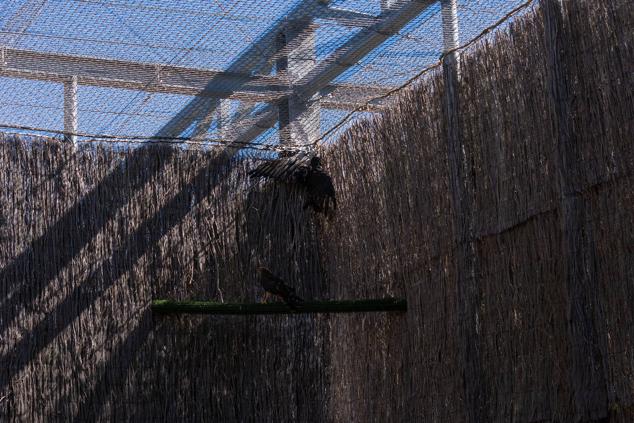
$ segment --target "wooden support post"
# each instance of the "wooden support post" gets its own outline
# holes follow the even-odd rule
[[[546,0],[542,2],[544,14],[545,44],[549,89],[554,115],[557,160],[556,164],[559,183],[561,229],[562,233],[562,251],[568,299],[568,341],[572,365],[569,370],[569,379],[572,398],[560,401],[574,404],[571,416],[561,416],[566,421],[597,421],[608,416],[607,368],[607,339],[598,334],[607,334],[605,313],[601,302],[596,265],[597,261],[590,206],[583,196],[580,175],[584,174],[583,148],[579,148],[580,138],[575,132],[572,120],[574,99],[571,72],[567,47],[573,40],[567,38],[566,20],[564,6],[561,0]]]
[[[270,303],[264,304],[254,303],[220,303],[200,301],[184,301],[156,300],[152,302],[152,312],[163,314],[175,313],[188,314],[248,315],[259,314],[286,314],[309,313],[348,313],[371,312],[407,312],[407,304],[405,299],[386,298],[384,299],[350,300],[338,301],[309,301],[299,304],[293,309],[283,303]]]
[[[64,125],[65,139],[75,144],[78,136],[74,135],[78,132],[78,112],[77,95],[78,81],[77,76],[73,76],[68,81],[64,82]]]

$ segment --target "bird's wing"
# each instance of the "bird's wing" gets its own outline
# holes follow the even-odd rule
[[[282,279],[276,276],[269,271],[262,271],[261,276],[261,283],[265,291],[280,297],[287,304],[293,308],[295,304],[303,302],[303,300],[295,294],[295,289],[287,285],[286,285]]]
[[[285,157],[267,161],[267,162],[261,164],[254,169],[248,172],[249,176],[253,178],[262,177],[273,179],[279,181],[291,183],[296,182],[308,168],[311,156],[306,153],[299,153],[291,157]]]
[[[324,197],[325,196],[335,198],[335,191],[333,183],[331,178],[328,174],[323,171],[319,170],[312,170],[309,175],[307,182],[311,191],[316,195]]]
[[[292,291],[292,288],[288,287],[282,279],[276,276],[270,272],[263,272],[261,276],[261,283],[264,289],[269,292],[273,294],[282,296],[287,295]]]
[[[290,287],[290,286],[285,284],[282,280],[278,280],[277,283],[277,287],[280,292],[285,296],[288,296],[294,293],[294,288]]]
[[[285,159],[274,159],[276,160],[267,161],[261,164],[254,169],[248,172],[249,176],[253,178],[260,177],[272,177],[278,173],[280,168],[283,167]]]
[[[336,194],[331,177],[326,173],[320,169],[312,169],[306,180],[306,184],[308,195],[307,205],[311,206],[315,212],[325,214],[327,217],[332,218],[337,207]]]

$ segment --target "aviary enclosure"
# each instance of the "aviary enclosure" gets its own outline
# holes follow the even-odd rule
[[[355,122],[336,142],[320,146],[320,154],[337,190],[338,210],[330,221],[302,206],[301,193],[288,186],[246,177],[259,160],[237,156],[227,158],[223,147],[178,149],[161,143],[139,148],[76,147],[57,138],[4,134],[0,143],[0,355],[0,421],[433,422],[630,422],[634,420],[634,77],[634,7],[629,0],[565,1],[563,13],[554,1],[542,1],[498,31],[477,40],[461,52],[459,77],[447,66],[436,66],[412,87],[399,91],[391,107],[377,118]],[[407,312],[207,316],[152,313],[150,306],[153,299],[256,303],[262,295],[254,269],[262,260],[297,288],[299,295],[309,300],[385,298],[406,298]]]

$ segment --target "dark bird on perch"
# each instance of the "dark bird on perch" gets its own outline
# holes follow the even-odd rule
[[[260,277],[260,282],[265,292],[264,300],[268,300],[269,295],[274,295],[281,298],[286,304],[293,308],[298,304],[304,302],[301,298],[295,294],[295,289],[285,284],[283,280],[273,274],[270,270],[260,265],[257,269]]]
[[[304,205],[304,209],[310,206],[316,213],[322,213],[328,217],[332,217],[336,208],[336,196],[331,177],[321,168],[321,159],[313,154],[301,152],[291,156],[285,155],[277,159],[266,161],[248,173],[251,178],[265,178],[302,187],[306,192],[306,201]]]

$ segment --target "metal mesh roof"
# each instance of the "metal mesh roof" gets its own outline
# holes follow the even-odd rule
[[[440,1],[416,0],[188,0],[12,0],[0,4],[0,125],[15,130],[78,134],[77,141],[96,137],[113,141],[158,139],[180,142],[235,142],[246,144],[311,143],[342,123],[383,109],[385,95],[418,75],[423,69],[438,62],[444,48]],[[464,44],[525,2],[521,0],[458,0],[457,13],[460,43]]]

